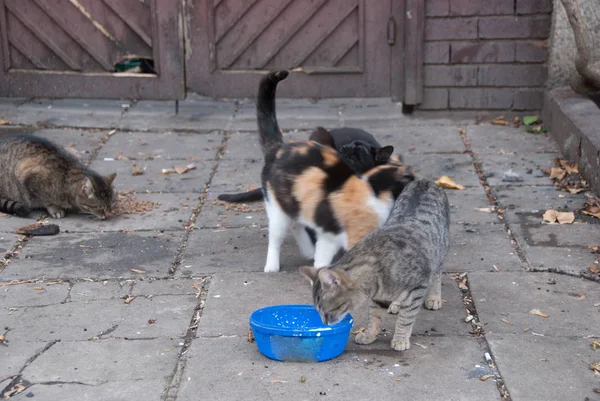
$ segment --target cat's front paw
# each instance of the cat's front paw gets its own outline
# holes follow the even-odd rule
[[[391,345],[392,348],[397,351],[404,351],[409,349],[410,347],[410,342],[409,338],[398,338],[394,337],[392,340]]]
[[[268,273],[271,272],[278,272],[280,271],[280,267],[277,263],[277,265],[273,264],[266,264],[264,268],[264,272]]]
[[[425,308],[431,310],[436,310],[440,309],[442,305],[442,301],[440,297],[431,297],[426,300],[425,304]]]
[[[64,217],[65,215],[65,211],[62,209],[55,206],[50,206],[46,208],[50,216],[53,218],[59,219]]]
[[[388,308],[387,312],[389,313],[387,314],[398,314],[400,309],[400,304],[396,302],[392,302]]]
[[[357,333],[355,337],[355,342],[358,344],[365,345],[373,343],[376,340],[377,336],[373,336],[363,331],[364,332]]]

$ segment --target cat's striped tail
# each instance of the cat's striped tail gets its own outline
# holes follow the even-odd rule
[[[275,97],[277,84],[288,76],[288,71],[282,70],[269,73],[263,77],[260,82],[257,100],[257,119],[261,145],[264,154],[267,155],[280,147],[283,143],[283,138],[278,125],[275,110]]]
[[[30,213],[29,209],[25,206],[15,201],[0,198],[0,212],[16,215],[22,217],[27,217]]]

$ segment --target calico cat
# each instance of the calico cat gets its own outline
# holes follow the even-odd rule
[[[383,311],[387,308],[388,312],[398,315],[391,347],[399,351],[409,349],[413,323],[423,301],[427,309],[436,310],[441,307],[441,274],[443,261],[448,249],[449,221],[449,204],[444,190],[428,180],[420,180],[409,183],[396,201],[392,212],[386,223],[366,236],[328,269],[318,269],[308,266],[299,269],[312,283],[313,302],[325,324],[333,324],[342,320],[346,314],[360,307],[366,300],[370,300],[369,321],[367,329],[355,336],[355,343],[369,344],[375,341],[380,331]]]
[[[340,159],[350,167],[355,174],[362,174],[376,166],[386,164],[393,156],[395,161],[401,163],[401,159],[397,155],[391,156],[394,150],[393,146],[388,146],[382,147],[371,134],[363,130],[355,128],[340,128],[329,131],[322,127],[317,127],[310,135],[309,140],[334,148],[338,151]],[[259,201],[263,199],[263,195],[261,187],[253,190],[241,193],[233,194],[222,194],[218,196],[218,200],[235,203]]]
[[[0,139],[0,207],[0,211],[25,217],[29,214],[31,209],[45,209],[52,218],[63,218],[67,211],[81,211],[90,213],[103,220],[112,210],[114,195],[112,184],[116,174],[104,177],[89,169],[75,157],[64,149],[45,139],[29,135],[12,135]]]
[[[349,249],[368,233],[384,223],[390,212],[394,201],[403,189],[414,177],[406,165],[390,163],[373,168],[361,176],[356,175],[349,166],[344,163],[333,148],[310,141],[292,141],[285,144],[277,123],[275,111],[275,95],[277,83],[287,77],[288,71],[277,71],[266,75],[260,82],[257,106],[257,118],[261,144],[265,158],[261,179],[269,225],[269,243],[265,272],[280,271],[280,247],[290,227],[304,257],[313,258],[316,267],[328,266],[340,248]],[[317,241],[314,246],[304,227],[310,228],[316,232]]]

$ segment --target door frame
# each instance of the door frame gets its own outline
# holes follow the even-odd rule
[[[152,48],[157,74],[113,73],[108,72],[94,73],[83,73],[71,71],[54,71],[11,69],[9,47],[7,33],[7,24],[4,0],[0,0],[0,35],[2,40],[0,54],[2,60],[0,64],[0,96],[33,98],[31,97],[59,98],[140,99],[172,100],[185,98],[185,88],[183,64],[183,31],[181,25],[182,8],[180,0],[150,0],[150,10],[153,21],[152,34]]]

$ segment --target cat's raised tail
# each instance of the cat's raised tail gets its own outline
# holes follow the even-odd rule
[[[260,136],[260,142],[265,156],[267,156],[280,147],[283,143],[283,137],[278,126],[275,109],[275,97],[277,84],[288,76],[288,71],[282,70],[269,73],[260,82],[257,100],[257,116],[258,128]]]

